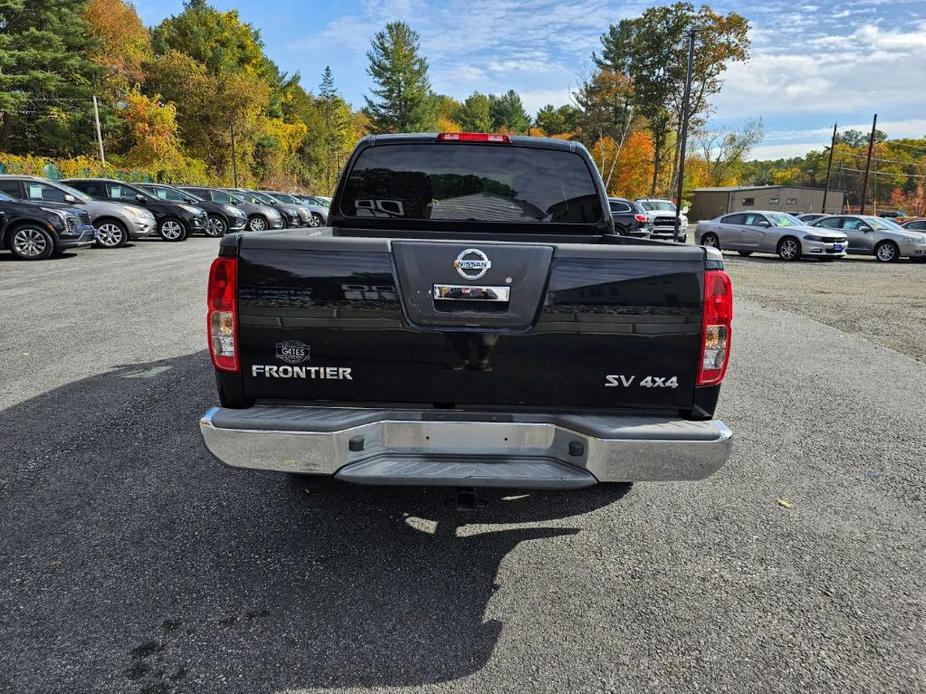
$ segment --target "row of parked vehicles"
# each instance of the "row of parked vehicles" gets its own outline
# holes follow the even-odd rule
[[[227,189],[202,186],[177,186],[155,183],[134,183],[102,178],[85,178],[56,181],[26,175],[0,175],[0,248],[26,260],[45,259],[64,250],[94,245],[104,248],[118,248],[133,240],[155,235],[166,241],[179,242],[196,233],[217,238],[231,232],[322,226],[327,224],[329,198],[236,188]]]
[[[827,215],[817,214],[794,215],[775,211],[740,211],[719,216],[713,220],[699,222],[697,226],[697,240],[699,244],[725,250],[734,250],[745,257],[757,252],[777,254],[784,261],[794,261],[806,257],[835,259],[844,257],[848,254],[871,255],[881,262],[889,263],[905,257],[920,263],[926,261],[926,219],[911,220],[902,225],[890,219],[877,216],[850,214]]]
[[[675,230],[677,208],[671,200],[651,198],[632,200],[624,198],[609,198],[609,204],[616,235],[665,240],[674,240]],[[687,209],[683,208],[679,218],[679,241],[683,242],[687,241],[688,219],[686,215]]]

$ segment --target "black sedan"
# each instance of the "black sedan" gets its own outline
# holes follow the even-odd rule
[[[608,198],[616,235],[647,238],[651,236],[652,230],[648,217],[644,209],[637,202],[622,198]]]
[[[208,226],[208,215],[202,208],[185,203],[162,200],[135,185],[112,179],[96,178],[92,179],[70,179],[61,181],[97,200],[106,200],[143,206],[152,212],[156,219],[157,231],[162,240],[176,242],[183,241],[191,234],[197,232],[205,232]]]
[[[96,232],[86,211],[69,205],[49,202],[29,202],[16,200],[0,192],[0,249],[7,250],[23,260],[43,260],[68,249],[90,246],[94,243]]]

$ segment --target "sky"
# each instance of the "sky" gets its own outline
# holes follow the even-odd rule
[[[434,91],[462,99],[472,92],[499,93],[515,88],[532,114],[546,103],[567,104],[580,76],[591,69],[591,53],[600,49],[600,37],[611,24],[660,2],[589,0],[345,0],[322,2],[315,0],[211,0],[219,9],[238,9],[242,18],[260,30],[268,54],[285,72],[300,72],[304,87],[315,91],[324,65],[330,65],[341,94],[357,108],[370,88],[366,55],[372,36],[388,22],[399,19],[408,22],[420,35]],[[750,157],[760,159],[798,156],[828,144],[834,121],[842,129],[870,130],[873,113],[878,113],[879,127],[891,137],[926,137],[926,0],[732,0],[708,3],[718,12],[738,11],[750,21],[751,57],[747,63],[730,65],[721,93],[713,98],[712,130],[732,129],[761,116],[766,136]],[[140,15],[148,26],[182,10],[182,0],[135,0]]]

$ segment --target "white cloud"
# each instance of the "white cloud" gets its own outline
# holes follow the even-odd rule
[[[808,152],[815,149],[820,149],[820,144],[815,142],[796,143],[773,145],[765,145],[759,146],[753,149],[747,158],[750,160],[770,160],[785,159],[794,157],[803,156]]]
[[[926,82],[926,23],[919,23],[908,29],[886,30],[882,27],[862,26],[850,35],[831,35],[806,38],[800,49],[786,54],[767,51],[756,52],[748,62],[731,65],[725,76],[725,87],[714,101],[717,111],[728,117],[742,117],[756,114],[846,112],[910,105],[923,98],[920,86]]]
[[[820,150],[829,146],[832,135],[832,126],[810,129],[778,130],[767,132],[763,144],[753,149],[748,158],[752,160],[760,160],[786,158],[801,156],[812,150]],[[926,136],[926,119],[916,118],[905,120],[887,120],[878,122],[878,128],[888,133],[892,139],[903,138],[920,138]],[[864,123],[856,122],[839,124],[838,131],[858,130],[866,133],[870,131],[871,121]]]
[[[539,109],[548,104],[563,105],[571,102],[571,89],[553,89],[551,90],[529,90],[519,92],[526,110],[530,113],[536,113]]]

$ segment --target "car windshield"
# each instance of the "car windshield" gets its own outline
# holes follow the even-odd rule
[[[206,201],[206,198],[197,192],[191,190],[185,189],[180,189],[184,194],[194,198],[198,201]]]
[[[149,199],[156,200],[159,198],[147,190],[135,186],[120,182],[118,185],[122,188],[133,193],[140,194],[144,196]]]
[[[410,143],[377,145],[363,150],[353,166],[340,201],[341,213],[354,218],[384,218],[404,221],[437,220],[452,222],[481,221],[520,223],[550,223],[589,224],[602,222],[603,213],[592,173],[581,157],[571,151],[499,145],[426,144]]]
[[[864,219],[874,230],[885,231],[902,231],[903,227],[891,220],[875,217],[868,217]]]
[[[92,198],[86,194],[65,184],[56,182],[54,185],[58,188],[73,196],[78,200],[86,203],[92,201]]]
[[[638,204],[642,206],[645,211],[659,211],[675,213],[676,211],[675,205],[671,201],[655,200],[651,200],[647,201],[638,201]]]
[[[266,204],[273,204],[280,201],[274,199],[271,196],[256,192],[252,192],[251,195],[255,198],[255,202]]]
[[[289,204],[299,204],[299,201],[288,195],[280,193],[273,193],[271,196],[282,202]]]
[[[259,199],[256,195],[249,193],[245,192],[233,191],[226,191],[230,196],[238,198],[252,204],[266,204],[266,201]]]
[[[789,227],[802,226],[805,224],[796,217],[789,214],[781,213],[770,213],[766,215],[771,222],[776,227]]]

